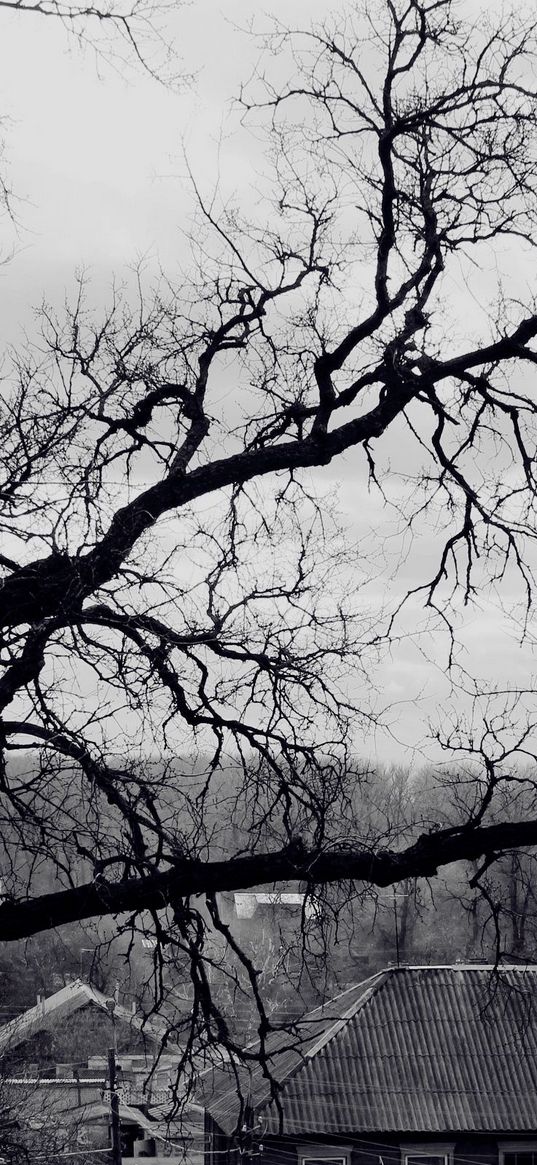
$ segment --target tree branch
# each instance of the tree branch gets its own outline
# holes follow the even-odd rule
[[[382,887],[398,883],[405,878],[432,877],[444,866],[460,861],[472,861],[516,847],[537,846],[537,820],[502,823],[470,829],[445,829],[425,834],[405,850],[336,849],[321,853],[306,848],[299,842],[273,852],[263,852],[221,861],[182,860],[168,871],[115,883],[100,878],[75,888],[39,896],[30,900],[6,901],[0,906],[0,935],[4,941],[12,941],[77,920],[113,915],[125,912],[165,909],[177,900],[193,896],[245,889],[268,884],[306,881],[311,885],[342,881],[362,882]]]

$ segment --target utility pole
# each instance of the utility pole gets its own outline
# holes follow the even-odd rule
[[[121,1148],[120,1131],[119,1098],[116,1088],[116,1056],[115,1047],[111,1047],[108,1052],[109,1083],[110,1091],[111,1127],[111,1165],[121,1165]]]

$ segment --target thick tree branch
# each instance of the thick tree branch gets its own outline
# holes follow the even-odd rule
[[[169,871],[114,883],[99,879],[72,889],[15,902],[7,900],[0,907],[0,937],[5,941],[11,941],[77,920],[142,910],[157,911],[173,905],[177,900],[193,896],[245,889],[262,885],[306,881],[311,885],[347,880],[385,887],[409,878],[433,877],[440,868],[459,861],[473,861],[517,847],[537,846],[537,820],[504,823],[476,828],[439,830],[421,836],[416,843],[402,851],[345,848],[319,853],[298,843],[273,852],[258,853],[222,861],[183,860]]]
[[[512,332],[493,343],[442,362],[430,361],[424,376],[409,371],[403,379],[393,381],[376,406],[367,413],[329,432],[254,450],[241,452],[197,468],[186,474],[171,474],[116,513],[105,535],[93,551],[77,559],[58,554],[32,563],[4,579],[1,587],[0,625],[5,627],[28,623],[53,615],[64,615],[68,622],[86,597],[113,578],[139,538],[165,513],[183,506],[204,495],[274,473],[327,464],[345,450],[380,437],[423,387],[493,361],[514,359],[520,356],[525,344],[537,335],[537,315],[532,315],[520,323]]]

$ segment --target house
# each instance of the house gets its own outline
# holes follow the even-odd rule
[[[58,1149],[53,1155],[84,1158],[94,1153],[106,1155],[111,1147],[110,1125],[111,1121],[110,1095],[105,1082],[87,1078],[81,1073],[75,1080],[68,1078],[11,1078],[3,1083],[3,1098],[9,1100],[9,1109],[18,1123],[33,1133],[43,1132]],[[170,1120],[170,1097],[168,1093],[164,1103],[128,1104],[119,1090],[119,1112],[122,1165],[138,1165],[138,1158],[151,1158],[154,1165],[203,1165],[203,1115],[191,1105]]]
[[[91,985],[77,978],[48,997],[40,998],[35,1006],[0,1027],[0,1057],[41,1032],[53,1028],[86,1006],[93,1006],[109,1017],[110,1023],[110,1038],[112,1042],[113,1024],[118,1022],[125,1024],[133,1031],[140,1032],[149,1043],[158,1048],[164,1038],[168,1049],[180,1055],[180,1048],[174,1043],[170,1042],[167,1024],[157,1016],[148,1019],[142,1014],[124,1007],[116,999],[109,999]]]
[[[268,1065],[276,1090],[260,1066],[239,1071],[239,1089],[233,1076],[224,1069],[206,1076],[201,1087],[206,1110],[206,1165],[234,1165],[242,1156],[258,1158],[258,1165],[537,1165],[537,967],[452,966],[387,968],[303,1017],[292,1038],[283,1032],[273,1033],[267,1042]]]
[[[91,1055],[86,1063],[46,1065],[26,1062],[13,1054],[22,1046],[32,1049],[32,1041],[40,1034],[72,1019],[77,1011],[90,1007],[106,1017],[107,1042],[112,1046],[118,1025],[130,1030],[133,1037],[142,1036],[145,1050],[142,1054],[122,1051],[118,1056],[118,1093],[123,1165],[134,1165],[138,1157],[151,1157],[156,1165],[162,1160],[168,1165],[203,1165],[203,1112],[189,1101],[182,1112],[172,1116],[171,1086],[177,1090],[177,1069],[183,1050],[170,1037],[166,1021],[157,1016],[147,1018],[141,1013],[125,1007],[116,999],[109,999],[89,984],[76,979],[0,1028],[0,1073],[12,1107],[24,1124],[36,1131],[55,1128],[57,1141],[70,1156],[87,1153],[105,1153],[110,1144],[111,1104],[107,1055]]]

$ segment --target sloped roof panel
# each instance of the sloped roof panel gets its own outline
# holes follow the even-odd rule
[[[350,988],[305,1016],[289,1030],[271,1032],[266,1044],[267,1060],[272,1079],[279,1083],[290,1080],[325,1044],[341,1027],[373,990],[383,972]],[[229,1133],[234,1131],[246,1101],[255,1111],[270,1102],[272,1085],[260,1065],[253,1063],[251,1068],[238,1067],[236,1072],[227,1066],[217,1067],[204,1073],[198,1092],[199,1101],[205,1104],[213,1117],[223,1130]],[[255,1053],[259,1046],[254,1043],[249,1049]]]
[[[282,1096],[285,1133],[341,1135],[350,1132],[533,1132],[537,1130],[537,970],[510,970],[496,975],[485,969],[427,968],[391,969],[365,1003],[327,1044],[286,1083]],[[278,1131],[280,1117],[269,1107],[265,1114],[268,1131]]]
[[[240,1078],[241,1092],[260,1116],[266,1131],[306,1137],[317,1134],[340,1136],[360,1133],[537,1132],[537,968],[504,969],[496,973],[490,967],[454,967],[436,968],[392,968],[355,987],[303,1019],[297,1033],[298,1047],[289,1050],[289,1036],[278,1035],[271,1046],[271,1073],[281,1085],[282,1125],[266,1079],[258,1068]],[[237,1084],[222,1073],[206,1103],[216,1122],[229,1134],[235,1128],[238,1113]]]

